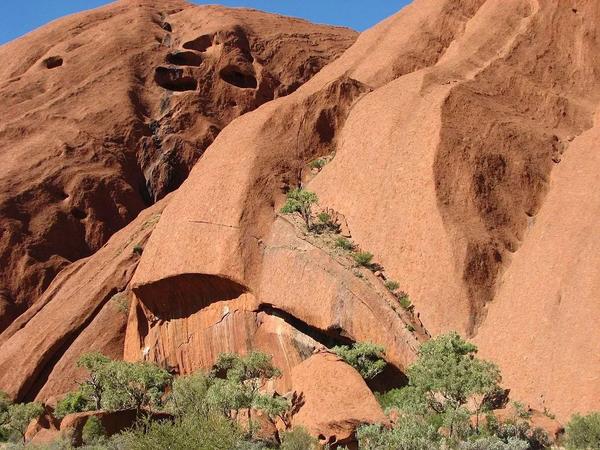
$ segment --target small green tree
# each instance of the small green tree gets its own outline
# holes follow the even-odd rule
[[[312,230],[312,206],[318,202],[318,196],[314,193],[301,188],[297,188],[288,192],[286,202],[281,210],[282,213],[287,214],[299,213],[303,219],[308,230]]]
[[[402,291],[398,291],[400,292],[395,292],[394,294],[398,300],[399,303],[402,308],[409,311],[414,308],[413,307],[413,306],[409,296],[406,292]]]
[[[566,445],[569,450],[585,450],[600,449],[600,412],[596,412],[586,415],[574,415],[566,427]]]
[[[41,404],[34,402],[30,403],[12,404],[8,407],[8,420],[3,426],[10,432],[21,437],[23,444],[26,440],[25,433],[30,422],[43,414],[44,410]]]
[[[272,357],[261,352],[252,352],[245,356],[227,353],[220,355],[214,366],[212,373],[213,381],[207,392],[207,401],[209,405],[218,409],[228,417],[232,411],[236,417],[237,412],[244,408],[247,412],[250,423],[252,418],[251,412],[252,408],[263,410],[270,417],[284,413],[284,399],[266,396],[260,392],[268,380],[279,377],[282,373],[272,364]],[[285,403],[285,407],[289,409],[289,403]]]
[[[276,419],[280,417],[285,424],[286,414],[291,409],[291,402],[284,397],[277,395],[258,394],[254,399],[252,403],[252,407],[263,412],[274,426],[276,426]]]
[[[442,416],[449,429],[450,436],[453,437],[458,426],[466,421],[471,413],[480,414],[482,405],[478,405],[474,411],[469,411],[466,406],[468,401],[478,396],[482,397],[498,389],[501,378],[500,372],[497,366],[490,362],[476,358],[477,346],[465,341],[456,333],[452,332],[438,337],[422,344],[419,353],[419,358],[408,370],[410,386],[420,394],[429,408]]]
[[[351,347],[347,346],[337,346],[332,348],[333,352],[358,371],[365,380],[373,379],[384,370],[387,365],[385,359],[385,351],[383,347],[378,345],[367,342],[354,343]]]
[[[160,406],[165,389],[170,385],[172,378],[168,372],[154,364],[146,362],[138,362],[134,363],[123,361],[111,361],[104,370],[107,376],[102,394],[103,398],[103,403],[109,410],[116,410],[128,408],[133,408],[140,412],[144,407],[155,406]]]
[[[112,360],[99,352],[90,352],[81,356],[78,361],[77,366],[84,368],[88,371],[88,376],[82,384],[81,393],[85,392],[93,403],[94,409],[98,410],[102,409],[102,397],[105,386],[110,377],[107,369]]]

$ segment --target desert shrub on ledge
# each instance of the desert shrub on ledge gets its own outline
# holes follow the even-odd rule
[[[334,346],[331,350],[346,362],[357,370],[365,380],[373,379],[383,371],[387,365],[385,359],[385,349],[381,346],[367,342],[359,342],[349,346]]]
[[[308,231],[312,230],[312,206],[318,203],[318,196],[314,193],[300,188],[296,188],[288,192],[286,201],[280,211],[284,214],[290,214],[299,213],[304,221]]]

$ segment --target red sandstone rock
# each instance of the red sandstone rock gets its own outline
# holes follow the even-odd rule
[[[83,353],[94,350],[101,350],[114,357],[121,357],[124,337],[125,314],[120,303],[114,297],[116,293],[126,291],[140,257],[132,251],[136,245],[144,245],[168,199],[167,198],[141,213],[132,223],[112,237],[109,243],[91,257],[71,265],[58,276],[38,302],[16,320],[0,336],[0,388],[17,400],[37,399],[43,402],[50,397],[62,394],[74,388],[82,375],[75,366],[78,358]]]
[[[305,21],[248,10],[234,10],[216,6],[195,6],[181,0],[151,1],[122,0],[102,8],[60,19],[0,48],[0,116],[0,333],[19,314],[38,299],[58,272],[68,264],[97,252],[113,233],[128,224],[142,210],[180,185],[198,158],[230,121],[270,100],[291,93],[355,41],[356,33],[348,29],[309,24]]]
[[[295,392],[303,395],[304,404],[292,420],[293,426],[302,426],[313,435],[318,437],[322,444],[343,444],[353,442],[355,429],[362,424],[386,423],[387,419],[374,396],[358,372],[344,362],[335,355],[327,352],[320,352],[312,356],[292,370],[292,385]]]
[[[23,298],[34,299],[61,266],[95,250],[142,207],[136,188],[143,184],[149,197],[156,199],[180,183],[201,152],[207,149],[165,209],[144,250],[140,263],[119,261],[130,270],[124,277],[113,253],[126,234],[118,234],[89,260],[68,265],[35,306],[15,320],[0,339],[0,387],[21,398],[40,394],[45,378],[62,354],[63,344],[83,331],[112,288],[132,288],[132,301],[124,344],[126,359],[150,359],[183,373],[209,366],[220,352],[265,349],[284,371],[283,386],[293,383],[294,369],[318,345],[365,339],[385,345],[390,362],[402,372],[413,359],[419,342],[428,337],[416,318],[398,308],[378,277],[353,268],[348,257],[303,231],[294,220],[278,214],[286,189],[302,185],[319,195],[321,209],[331,209],[345,218],[345,231],[361,249],[372,252],[388,278],[397,280],[416,306],[418,316],[433,335],[453,329],[474,337],[483,355],[499,363],[514,397],[567,420],[571,413],[600,409],[598,299],[600,290],[599,179],[598,127],[594,118],[600,101],[598,56],[600,11],[592,1],[574,7],[560,1],[500,0],[415,0],[408,8],[361,35],[355,44],[293,93],[228,122],[262,102],[292,91],[258,76],[271,67],[247,56],[252,34],[269,16],[211,8],[179,8],[177,1],[166,6],[171,34],[159,27],[165,19],[149,2],[119,3],[89,16],[110,26],[137,17],[138,35],[130,28],[108,47],[131,49],[131,65],[96,58],[84,66],[99,74],[89,87],[76,78],[68,82],[99,102],[88,112],[59,97],[62,108],[50,114],[39,108],[49,93],[61,92],[67,82],[58,76],[59,53],[26,39],[0,49],[0,55],[36,47],[37,58],[9,58],[3,100],[11,107],[0,140],[37,149],[40,142],[71,162],[60,167],[72,190],[36,179],[38,151],[5,163],[13,186],[42,186],[17,197],[7,182],[2,242],[6,286],[0,295],[0,314],[15,316],[15,286],[23,286]],[[84,284],[81,274],[107,263],[108,288],[95,285],[92,301],[78,293],[70,307],[68,290]],[[186,91],[212,71],[223,90],[200,91],[202,100]],[[344,47],[353,36],[329,29],[333,40],[328,59]],[[90,136],[76,134],[86,123],[83,116],[111,131]],[[164,42],[150,60],[142,57],[153,36]],[[327,156],[328,164],[317,173],[310,172],[309,162]],[[62,131],[48,139],[40,133],[58,121]],[[86,245],[64,246],[65,229]],[[219,114],[195,113],[198,103],[207,102]],[[32,123],[42,123],[39,134],[27,134],[30,106]],[[230,23],[244,20],[247,44]],[[114,106],[97,91],[113,87]],[[153,156],[159,147],[174,157],[167,162]],[[192,16],[211,13],[205,30]],[[273,67],[284,87],[294,83]],[[118,212],[103,211],[108,196]],[[207,73],[194,64],[212,59]],[[20,213],[42,210],[25,221]],[[21,243],[19,236],[33,236],[33,243]],[[294,72],[311,58],[292,63]],[[17,361],[18,373],[4,374]],[[262,80],[274,94],[263,95]],[[122,81],[141,78],[139,87]],[[103,61],[107,68],[99,71],[95,61]]]

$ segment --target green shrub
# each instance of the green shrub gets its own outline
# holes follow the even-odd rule
[[[360,266],[370,268],[372,265],[372,261],[374,256],[372,253],[368,252],[360,251],[362,252],[357,252],[353,254],[354,261],[355,261],[358,266]]]
[[[527,441],[512,437],[507,440],[506,442],[495,436],[491,436],[487,437],[481,437],[472,441],[461,442],[459,445],[459,450],[529,450],[530,448],[529,444]]]
[[[385,282],[385,286],[389,291],[393,292],[399,289],[400,286],[398,282],[392,280],[388,280]]]
[[[282,214],[288,214],[299,213],[303,219],[308,230],[312,229],[312,206],[318,202],[318,198],[316,194],[305,190],[301,188],[297,188],[288,192],[286,202],[281,209]]]
[[[132,408],[139,411],[143,408],[150,407],[158,407],[162,405],[162,399],[165,389],[171,384],[172,378],[168,372],[154,364],[147,362],[138,362],[134,363],[123,361],[112,361],[103,368],[105,378],[102,396],[102,404],[105,409],[116,410]]]
[[[323,158],[318,158],[310,163],[309,166],[311,169],[315,169],[319,170],[323,168],[327,163],[327,160]]]
[[[366,342],[354,343],[352,347],[346,346],[337,346],[332,348],[333,352],[358,371],[365,380],[373,379],[384,370],[387,364],[384,358],[385,354],[384,348],[378,345]]]
[[[23,444],[25,441],[25,433],[30,422],[43,414],[44,410],[41,404],[34,402],[30,403],[12,404],[8,405],[6,420],[2,425],[8,435],[9,435],[14,439],[22,440]]]
[[[476,396],[485,398],[486,394],[498,389],[501,379],[500,372],[497,366],[490,362],[476,358],[477,347],[461,338],[457,333],[449,333],[430,340],[422,344],[419,350],[417,361],[409,367],[408,372],[411,387],[421,393],[426,406],[442,416],[445,424],[449,430],[450,437],[455,437],[455,432],[459,434],[470,414],[479,414],[482,405],[478,405],[472,410],[468,409],[468,402]]]
[[[106,431],[99,418],[95,416],[90,416],[86,422],[82,430],[82,438],[83,442],[87,445],[92,445],[97,444],[103,441],[106,437]]]
[[[351,241],[346,238],[342,237],[338,237],[335,241],[335,247],[338,248],[348,251],[353,251],[355,247],[355,246]]]
[[[158,449],[181,450],[234,450],[240,448],[244,438],[243,432],[236,423],[220,415],[212,414],[207,417],[188,416],[177,419],[173,422],[167,421],[141,423],[133,429],[124,432],[120,435],[113,438],[113,442],[117,448],[131,450],[151,450]]]
[[[9,431],[3,426],[8,423],[10,417],[9,414],[9,408],[12,402],[9,396],[4,392],[0,390],[0,442],[7,440],[9,436]]]
[[[600,449],[600,412],[594,412],[584,416],[578,415],[574,415],[566,427],[566,437],[565,441],[567,448],[575,450]]]
[[[328,225],[330,224],[332,219],[331,215],[326,212],[320,212],[317,217],[320,223],[324,225]]]
[[[280,448],[282,450],[309,450],[318,448],[318,441],[314,438],[302,427],[297,427],[282,434],[282,442]]]
[[[140,245],[138,244],[133,247],[133,253],[139,256],[141,256],[143,253],[144,248]]]
[[[401,307],[406,310],[410,310],[413,307],[409,297],[407,293],[403,292],[398,292],[397,295],[398,300]]]
[[[405,326],[408,331],[412,333],[412,332],[416,331],[415,330],[414,326],[410,324],[406,324]]]
[[[72,408],[76,408],[87,401],[86,409],[91,410],[105,409],[111,411],[132,408],[139,410],[151,406],[161,406],[165,389],[171,384],[172,378],[168,372],[154,364],[146,362],[137,362],[115,361],[97,352],[91,352],[83,355],[78,362],[78,366],[87,369],[89,373],[87,378],[80,384],[79,393],[69,394],[66,398],[69,403],[62,405],[65,412]]]
[[[89,392],[85,392],[81,387],[78,390],[68,393],[63,399],[59,401],[53,415],[60,420],[67,415],[80,412],[92,410],[94,406],[90,400]]]
[[[172,390],[167,403],[169,411],[180,417],[191,415],[208,415],[207,395],[212,382],[211,378],[201,372],[197,372],[191,375],[176,378],[173,383]]]

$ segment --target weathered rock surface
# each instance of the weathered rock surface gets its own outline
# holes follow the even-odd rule
[[[292,420],[294,426],[302,426],[313,435],[319,437],[321,444],[345,444],[353,442],[355,438],[354,433],[357,427],[364,424],[379,423],[386,423],[387,419],[374,396],[358,372],[335,355],[327,352],[320,352],[310,357],[292,370],[292,382],[293,390],[298,394],[303,396],[304,404]]]
[[[75,363],[81,354],[89,351],[98,350],[114,357],[121,357],[126,322],[127,298],[119,294],[127,291],[133,273],[139,261],[139,256],[132,250],[137,246],[143,246],[159,218],[169,198],[165,199],[145,210],[129,225],[115,234],[110,241],[91,257],[77,262],[66,268],[53,282],[41,298],[0,335],[0,389],[19,400],[45,400],[73,389],[81,379]]]
[[[35,302],[62,268],[99,250],[112,234],[130,222],[143,209],[179,186],[216,135],[233,119],[274,98],[288,95],[354,42],[357,33],[347,29],[323,26],[252,10],[234,10],[213,6],[194,6],[183,1],[121,0],[106,7],[61,19],[0,48],[0,116],[0,333],[20,313]]]
[[[541,409],[540,394],[548,408],[564,418],[574,411],[598,408],[598,353],[592,349],[600,331],[590,323],[599,317],[597,257],[598,233],[590,224],[598,218],[598,198],[594,195],[596,158],[591,135],[598,103],[597,6],[590,2],[574,8],[561,2],[475,0],[445,1],[418,0],[397,15],[361,35],[356,44],[297,91],[233,122],[221,133],[176,194],[152,236],[134,279],[134,290],[143,304],[145,288],[190,273],[230,280],[252,294],[261,305],[270,305],[323,332],[385,343],[399,369],[410,361],[411,343],[400,338],[403,318],[380,314],[362,294],[339,300],[339,284],[310,276],[317,259],[296,242],[297,232],[282,237],[277,214],[285,189],[302,183],[319,195],[321,207],[343,213],[354,242],[373,253],[390,278],[397,279],[412,298],[426,327],[434,334],[453,329],[477,337],[483,355],[499,361],[515,396]],[[330,162],[317,174],[309,174],[309,161],[328,154]],[[344,315],[361,303],[369,306],[361,314]],[[555,202],[552,212],[543,213],[548,201]],[[272,261],[282,251],[294,256]],[[387,330],[366,324],[389,323]],[[571,171],[557,180],[563,166]],[[386,333],[400,340],[391,345]],[[268,246],[277,241],[276,252]]]
[[[257,23],[245,29],[246,42],[228,20],[251,20],[219,8],[179,9],[175,1],[167,19],[146,3],[135,2],[173,32],[157,31],[165,59],[140,74],[150,93],[137,96],[145,131],[135,135],[132,167],[151,202],[179,185],[196,159],[197,164],[166,205],[138,263],[127,262],[129,276],[111,282],[103,296],[77,297],[77,308],[86,315],[59,316],[52,308],[64,308],[66,286],[84,285],[77,277],[108,259],[115,266],[115,248],[144,221],[116,236],[91,258],[68,266],[33,307],[10,326],[0,339],[0,386],[21,399],[58,393],[49,374],[63,352],[64,336],[79,335],[113,289],[130,289],[131,304],[124,343],[125,358],[156,361],[181,374],[210,366],[220,352],[261,349],[271,353],[285,374],[281,387],[293,386],[293,374],[316,347],[367,340],[384,345],[398,376],[413,359],[419,342],[428,337],[420,322],[433,334],[455,329],[474,338],[484,356],[499,362],[512,397],[567,420],[571,413],[599,409],[600,318],[599,227],[600,213],[598,140],[600,8],[595,2],[579,2],[577,7],[557,0],[415,0],[408,8],[361,35],[354,45],[294,92],[293,80],[269,64],[280,56],[253,49],[249,30],[271,17],[247,13]],[[286,190],[302,185],[318,194],[321,207],[344,217],[344,231],[361,249],[372,252],[387,278],[398,280],[416,306],[416,316],[402,310],[377,275],[353,267],[349,257],[322,238],[306,232],[296,220],[279,214]],[[334,56],[353,36],[328,29],[330,38],[319,40]],[[0,310],[12,315],[14,287],[0,293]],[[154,154],[177,147],[174,157],[155,166]],[[219,105],[220,116],[198,111],[198,104]],[[106,341],[116,342],[123,323],[117,320]],[[320,170],[311,170],[308,163],[323,156],[329,162]],[[210,88],[208,73],[216,73],[224,89]],[[206,28],[190,18],[209,10]],[[8,377],[3,371],[18,360],[20,373]],[[117,196],[134,190],[120,184],[113,186]],[[97,248],[111,233],[95,233]],[[282,83],[268,84],[267,70]],[[54,204],[44,197],[32,196],[42,204]],[[196,65],[213,57],[210,68]],[[27,261],[18,267],[39,271]],[[255,111],[233,118],[273,98]],[[39,242],[56,242],[43,233]],[[342,435],[330,428],[325,437]],[[92,182],[89,192],[101,192]],[[130,11],[123,1],[115,6]]]

